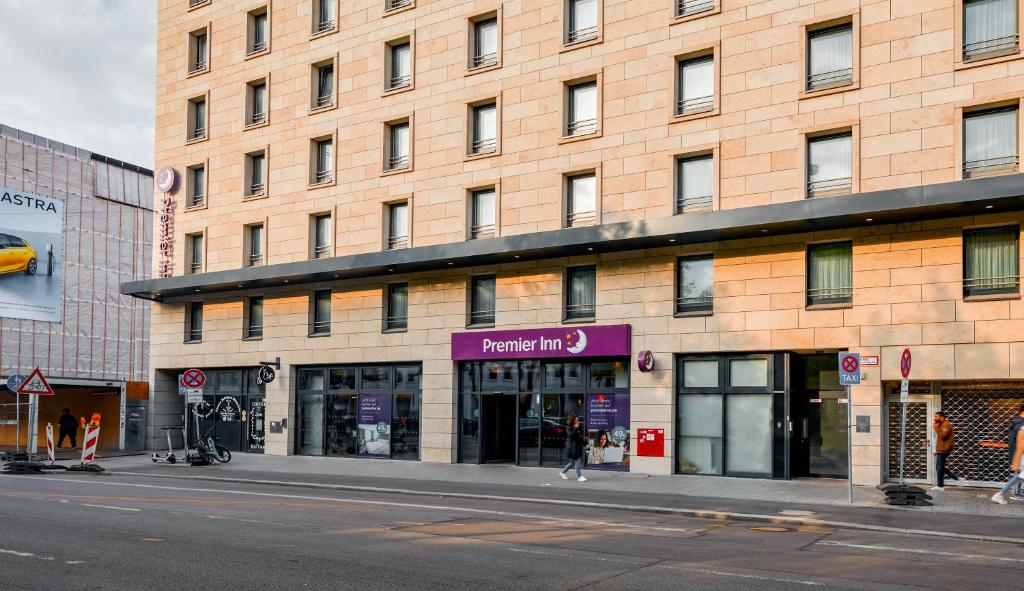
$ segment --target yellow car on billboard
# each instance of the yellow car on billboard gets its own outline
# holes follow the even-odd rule
[[[24,239],[8,234],[0,234],[0,274],[22,271],[29,275],[34,275],[37,270],[37,253]]]

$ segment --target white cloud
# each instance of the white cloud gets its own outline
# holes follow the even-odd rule
[[[156,42],[157,0],[0,0],[0,59],[3,74],[0,81],[0,123],[138,165],[152,168],[154,153]]]

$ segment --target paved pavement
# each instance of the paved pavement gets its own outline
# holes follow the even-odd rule
[[[808,587],[867,590],[1018,588],[1024,571],[1024,553],[1019,545],[816,527],[771,527],[742,520],[715,521],[673,515],[623,512],[601,507],[557,507],[510,501],[433,498],[375,492],[311,490],[298,487],[174,480],[136,475],[96,476],[58,472],[41,476],[0,476],[0,567],[5,591],[27,589],[359,589],[610,589],[789,590]]]

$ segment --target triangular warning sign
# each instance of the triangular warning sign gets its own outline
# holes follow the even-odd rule
[[[53,396],[54,392],[43,376],[39,368],[37,366],[33,371],[17,390],[16,392],[20,394]]]

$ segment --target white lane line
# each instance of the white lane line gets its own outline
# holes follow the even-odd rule
[[[24,552],[13,550],[0,548],[0,555],[13,556],[13,557],[24,558],[43,561],[55,561],[56,559],[51,556],[42,556],[29,552]],[[64,561],[64,564],[72,565],[85,564],[85,561]]]
[[[747,579],[810,586],[822,586],[823,584],[815,581],[789,578],[767,576],[700,568],[686,567],[679,567],[662,564],[654,564],[651,568],[665,568],[678,571],[717,576]]]
[[[126,511],[131,512],[140,512],[142,509],[103,505],[83,503],[82,506],[86,507],[107,509],[114,510]]]
[[[1024,563],[1024,558],[1018,558],[991,556],[932,550],[915,549],[876,545],[850,543],[833,541],[821,541],[816,544],[818,545],[844,547],[856,549],[860,549],[917,554],[933,556],[939,556],[988,560],[1018,563]]]
[[[13,550],[5,549],[0,549],[0,554],[9,555],[18,557],[31,558],[35,557],[34,553],[25,552],[21,552]]]
[[[206,518],[218,520],[225,520],[256,524],[272,525],[286,527],[302,528],[306,526],[295,524],[290,524],[277,522],[256,520],[232,517],[212,515],[205,515]]]

